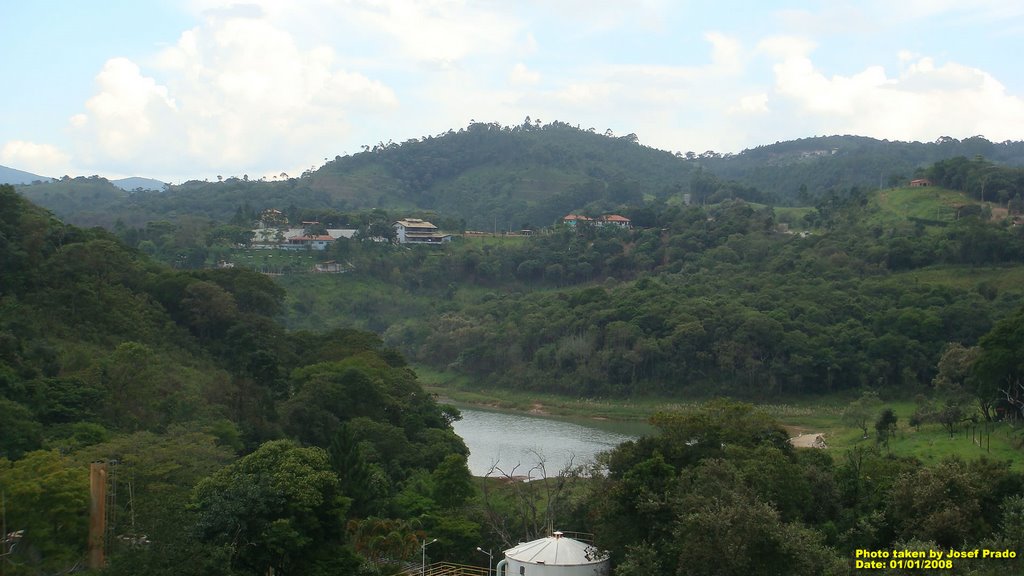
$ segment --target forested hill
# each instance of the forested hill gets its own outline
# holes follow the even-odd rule
[[[109,574],[263,574],[286,565],[296,574],[357,573],[359,560],[345,531],[386,510],[395,519],[413,514],[393,498],[412,475],[423,490],[447,479],[469,482],[465,446],[449,425],[458,412],[443,410],[424,392],[399,355],[384,348],[378,336],[350,329],[325,333],[287,332],[272,319],[281,309],[282,290],[268,277],[244,270],[178,272],[151,261],[101,229],[84,230],[68,226],[19,197],[10,186],[0,184],[0,487],[5,492],[5,525],[17,535],[13,552],[4,561],[8,575],[64,573],[83,563],[89,524],[89,462],[111,461],[108,527],[118,538],[108,540]],[[415,501],[419,526],[432,529],[440,519],[424,513],[438,508],[429,494]],[[438,502],[458,504],[462,491],[440,488]],[[130,546],[143,533],[146,546]],[[132,496],[114,501],[115,492]]]
[[[313,174],[313,188],[341,194],[353,202],[365,202],[368,196],[388,194],[398,202],[463,217],[470,228],[490,230],[496,222],[514,227],[549,225],[571,211],[585,209],[600,213],[642,203],[645,198],[666,198],[687,191],[693,167],[670,153],[641,145],[635,134],[616,136],[609,131],[601,134],[559,122],[544,125],[527,121],[519,126],[473,123],[466,129],[397,144],[381,143],[359,154],[335,159]],[[375,189],[361,189],[360,177],[377,174],[386,184]],[[388,204],[383,196],[375,204],[384,207]]]
[[[241,223],[268,207],[296,214],[301,210],[351,212],[381,208],[393,212],[435,213],[432,219],[449,221],[459,228],[489,231],[544,227],[573,211],[590,214],[625,213],[645,203],[681,204],[686,196],[695,204],[710,204],[733,198],[772,205],[809,206],[832,191],[904,185],[930,164],[946,158],[982,156],[1001,164],[1024,165],[1024,142],[992,143],[980,137],[958,140],[946,137],[930,143],[891,142],[853,136],[818,137],[761,146],[735,154],[669,152],[642,145],[635,134],[617,135],[555,121],[548,124],[527,121],[515,126],[474,122],[461,129],[401,142],[380,142],[352,155],[340,156],[302,174],[255,179],[249,175],[218,177],[217,181],[191,181],[160,191],[123,191],[100,177],[65,179],[18,188],[21,193],[74,224],[112,228],[118,220],[130,227],[144,227],[147,222],[197,217],[222,222],[235,218]]]
[[[1024,141],[993,143],[980,136],[959,140],[947,136],[927,143],[880,140],[857,136],[828,136],[807,138],[755,147],[734,155],[708,152],[690,158],[723,180],[735,180],[747,186],[753,186],[783,205],[808,205],[830,189],[892,187],[906,184],[924,168],[941,160],[962,156],[967,158],[982,157],[1009,166],[1024,166]]]
[[[86,184],[76,178],[47,188],[28,186],[19,189],[24,195],[76,223],[111,227],[118,218],[129,226],[142,226],[148,221],[199,215],[223,222],[240,212],[249,213],[267,208],[332,209],[342,211],[372,209],[434,211],[474,229],[500,229],[547,226],[571,211],[586,209],[600,214],[652,198],[678,197],[689,187],[693,166],[673,154],[641,145],[635,135],[616,136],[554,122],[546,125],[525,122],[517,127],[472,122],[467,128],[399,143],[382,142],[354,155],[339,157],[298,177],[285,174],[257,181],[249,176],[219,178],[217,182],[192,181],[170,188],[165,192],[137,192],[110,203],[113,192],[59,190]],[[95,196],[102,209],[93,210],[81,205],[82,196]]]
[[[580,396],[736,394],[763,399],[778,394],[824,393],[870,386],[905,394],[930,386],[950,342],[972,346],[1024,301],[1019,284],[1024,237],[1011,219],[965,194],[934,186],[830,195],[800,218],[799,211],[758,207],[738,200],[705,206],[671,206],[650,215],[644,226],[631,229],[562,226],[533,236],[490,244],[470,237],[431,252],[360,244],[339,244],[329,257],[352,262],[353,272],[337,278],[282,277],[292,303],[285,308],[291,326],[308,327],[355,324],[383,334],[386,341],[419,362],[501,388],[545,390]],[[785,224],[811,229],[795,234]]]

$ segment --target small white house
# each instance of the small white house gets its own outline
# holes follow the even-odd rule
[[[352,239],[358,231],[357,229],[327,229],[326,231],[329,236],[336,240],[342,238],[348,239]]]
[[[285,244],[281,245],[281,248],[289,250],[316,250],[320,251],[325,250],[335,239],[328,235],[305,235],[288,238]]]
[[[439,244],[451,241],[451,235],[440,232],[435,225],[425,220],[414,218],[409,218],[396,221],[393,225],[396,232],[396,241],[400,244]]]

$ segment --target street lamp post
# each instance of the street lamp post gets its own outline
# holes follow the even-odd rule
[[[424,541],[421,545],[421,552],[422,550],[421,559],[421,576],[425,576],[426,574],[425,569],[426,565],[425,560],[425,550],[427,546],[438,541],[435,537],[434,539],[428,542]]]
[[[482,553],[487,555],[489,559],[488,570],[487,576],[492,576],[492,569],[493,557],[490,549],[486,551],[481,548],[482,547],[477,547],[476,550]]]

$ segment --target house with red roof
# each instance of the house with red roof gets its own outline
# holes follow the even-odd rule
[[[562,223],[567,225],[574,226],[581,222],[585,222],[599,227],[607,225],[616,226],[623,228],[631,228],[631,220],[618,214],[606,215],[595,218],[590,218],[586,216],[574,214],[570,214],[562,218]]]
[[[601,216],[600,221],[605,224],[617,226],[623,228],[631,228],[631,220],[623,216],[616,214]]]

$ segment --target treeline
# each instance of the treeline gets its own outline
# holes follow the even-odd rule
[[[905,185],[920,171],[935,162],[960,157],[985,157],[1006,166],[1024,166],[1024,142],[992,143],[979,136],[960,140],[945,137],[931,143],[881,141],[852,135],[810,138],[761,146],[736,154],[667,152],[642,145],[636,134],[616,135],[612,131],[576,126],[560,121],[545,123],[528,119],[516,126],[473,121],[466,127],[397,143],[390,141],[364,146],[361,152],[337,156],[298,175],[281,174],[273,177],[217,176],[216,181],[188,181],[161,191],[124,192],[101,178],[77,178],[17,188],[21,193],[75,225],[113,227],[119,219],[128,228],[141,228],[151,221],[210,218],[218,222],[229,222],[241,206],[252,207],[245,212],[296,207],[347,212],[377,209],[436,211],[478,231],[545,227],[570,212],[586,210],[596,213],[618,212],[651,199],[680,199],[686,193],[696,205],[734,199],[783,206],[809,206],[832,190],[884,188]],[[995,201],[1003,189],[989,174],[988,198]]]
[[[7,185],[0,187],[0,469],[6,527],[16,534],[1,561],[5,574],[51,574],[83,567],[88,529],[88,465],[97,459],[110,462],[110,493],[121,495],[110,502],[109,574],[282,574],[334,574],[377,573],[365,548],[387,551],[382,562],[398,563],[415,555],[407,544],[427,530],[440,539],[433,552],[467,560],[486,537],[463,509],[472,493],[464,443],[449,426],[459,412],[439,405],[420,386],[400,355],[369,333],[343,329],[327,333],[287,332],[273,319],[281,310],[283,291],[266,276],[240,270],[181,272],[155,263],[103,231],[71,228],[23,200]],[[375,539],[397,530],[401,538],[384,546]]]
[[[1014,213],[1024,212],[1024,200],[1021,195],[1024,191],[1024,168],[1017,168],[996,164],[980,156],[969,159],[963,156],[937,162],[922,173],[936,185],[963,192],[983,202],[993,202],[1008,208]]]
[[[463,221],[471,229],[539,227],[549,225],[569,212],[587,207],[600,211],[639,202],[646,196],[667,197],[685,191],[693,168],[673,154],[641,145],[635,135],[616,136],[607,130],[599,132],[555,121],[547,124],[528,122],[514,126],[475,122],[466,127],[397,144],[392,142],[363,147],[364,151],[334,158],[322,167],[291,176],[284,174],[273,178],[218,177],[217,181],[191,181],[169,187],[165,192],[138,191],[128,195],[109,184],[101,208],[88,204],[94,193],[75,181],[18,187],[22,193],[74,223],[112,227],[119,218],[127,227],[144,227],[148,221],[173,220],[183,217],[207,217],[223,223],[231,219],[239,206],[248,205],[258,211],[268,208],[330,209],[344,211],[383,209],[433,210]]]
[[[788,206],[807,206],[832,189],[846,189],[854,187],[869,189],[905,186],[922,170],[939,161],[959,157],[985,157],[1006,166],[1024,166],[1024,141],[991,142],[980,136],[961,139],[942,137],[933,142],[904,142],[880,140],[864,137],[839,135],[807,138],[754,147],[737,154],[704,154],[691,160],[722,178],[757,187],[765,194],[776,199],[777,204]]]

